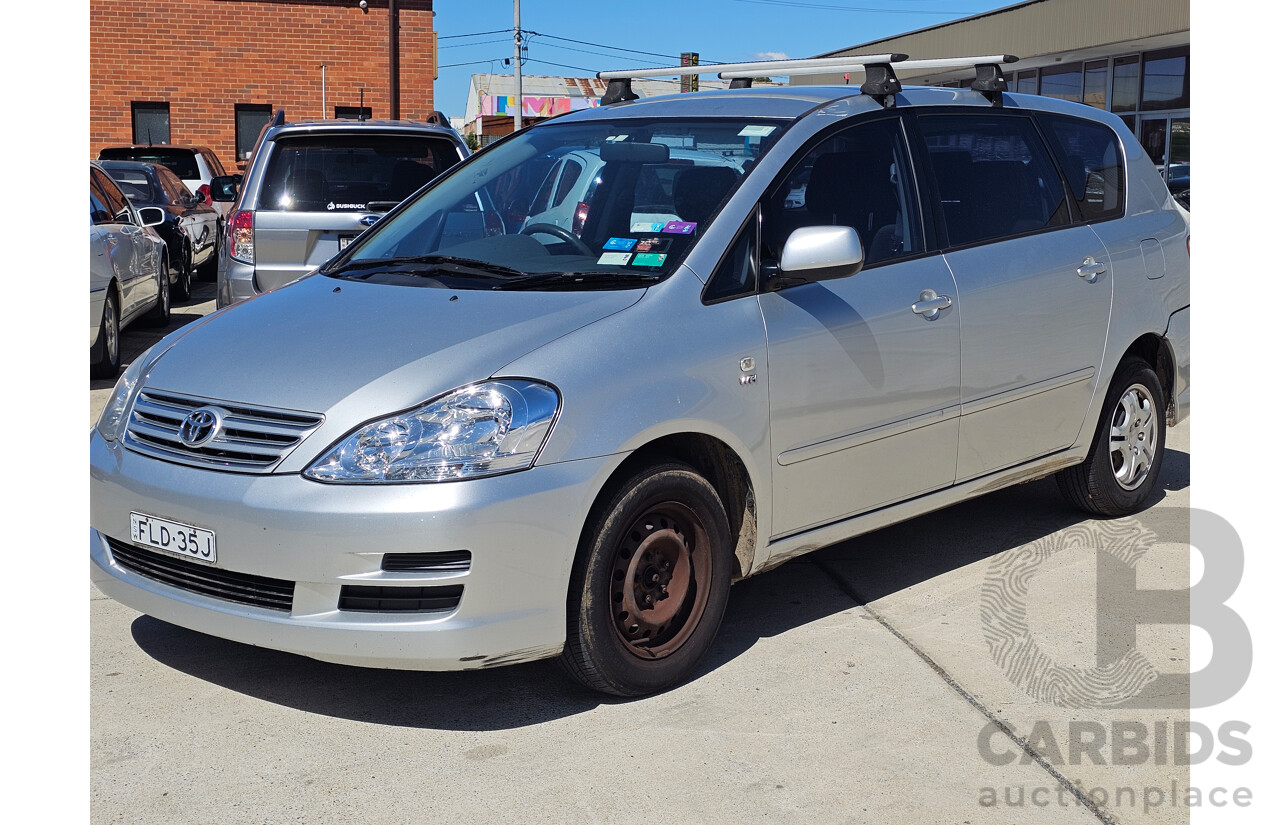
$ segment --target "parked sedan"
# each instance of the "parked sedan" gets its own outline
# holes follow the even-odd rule
[[[160,327],[168,323],[170,310],[169,280],[161,275],[168,270],[168,252],[164,242],[153,228],[164,221],[164,211],[156,207],[135,208],[99,164],[90,161],[90,306],[91,376],[95,378],[113,378],[120,367],[120,331],[139,318]]]
[[[102,161],[101,165],[119,186],[135,207],[154,206],[163,210],[166,218],[155,228],[169,248],[170,280],[174,296],[180,300],[188,299],[195,273],[208,280],[216,278],[219,225],[219,212],[188,190],[179,178],[166,167],[151,163],[126,161]]]

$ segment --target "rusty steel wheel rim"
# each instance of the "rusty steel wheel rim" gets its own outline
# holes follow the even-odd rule
[[[645,659],[661,659],[677,651],[697,628],[705,611],[712,569],[707,535],[701,521],[690,508],[677,502],[664,502],[651,507],[630,525],[615,550],[610,583],[610,605],[615,633],[629,653]]]

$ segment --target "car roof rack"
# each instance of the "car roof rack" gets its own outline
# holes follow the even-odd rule
[[[894,96],[903,88],[894,70],[934,69],[973,66],[977,75],[970,88],[981,93],[996,107],[1002,106],[1002,93],[1009,89],[1000,64],[1018,62],[1018,57],[1009,54],[961,57],[911,59],[904,53],[872,55],[853,55],[836,57],[680,66],[600,72],[597,77],[610,83],[601,101],[601,106],[638,98],[629,85],[633,78],[695,75],[716,73],[719,78],[730,80],[730,88],[750,88],[755,77],[779,75],[796,76],[858,71],[865,73],[866,79],[860,88],[861,93],[874,97],[885,109],[895,106]]]

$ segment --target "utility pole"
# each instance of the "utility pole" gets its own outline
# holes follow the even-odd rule
[[[389,0],[388,4],[389,14],[389,32],[390,118],[397,121],[400,117],[400,90],[398,5],[397,0]]]
[[[515,96],[514,130],[519,131],[522,127],[522,81],[521,66],[522,36],[520,20],[520,0],[514,0],[514,62]]]

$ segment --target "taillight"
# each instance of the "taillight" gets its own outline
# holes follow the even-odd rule
[[[590,205],[584,202],[579,202],[576,207],[573,217],[571,228],[573,234],[580,237],[588,215]]]
[[[228,223],[228,248],[230,256],[234,259],[246,263],[254,264],[254,225],[253,212],[249,210],[238,210],[232,214]]]
[[[196,191],[196,193],[199,198],[201,203],[206,204],[212,204],[210,185],[206,184],[202,184]]]

